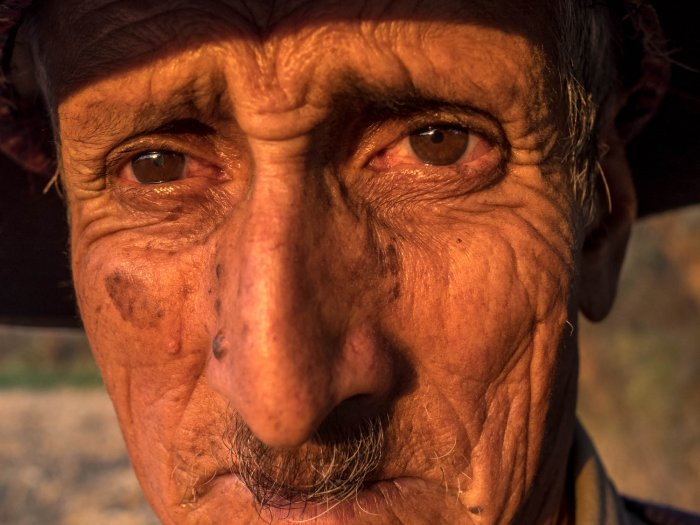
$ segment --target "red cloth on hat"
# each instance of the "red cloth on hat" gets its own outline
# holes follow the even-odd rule
[[[48,173],[52,171],[54,162],[52,153],[48,149],[51,143],[51,134],[41,101],[24,102],[20,101],[12,85],[6,78],[10,67],[9,54],[14,43],[14,35],[21,21],[25,9],[31,4],[31,0],[3,0],[0,4],[0,62],[3,66],[0,70],[0,152],[13,160],[18,164],[28,170],[37,173]]]

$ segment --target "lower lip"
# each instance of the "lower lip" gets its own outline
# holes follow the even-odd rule
[[[399,498],[405,498],[407,494],[420,492],[425,489],[425,483],[417,478],[403,477],[371,482],[356,494],[341,502],[315,503],[278,508],[268,508],[261,511],[260,516],[272,523],[301,523],[305,522],[322,523],[327,525],[353,523],[357,520],[371,516],[390,516],[392,503]],[[213,483],[226,485],[236,491],[247,490],[238,477],[234,475],[230,474],[218,477]]]

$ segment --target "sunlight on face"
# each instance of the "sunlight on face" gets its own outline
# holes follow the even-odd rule
[[[164,523],[230,523],[319,519],[323,523],[418,523],[507,522],[519,513],[532,491],[563,491],[563,470],[550,479],[536,479],[536,472],[565,461],[573,421],[575,341],[563,341],[562,330],[575,309],[570,296],[579,232],[569,181],[555,159],[560,130],[544,36],[526,28],[547,27],[545,9],[521,13],[507,2],[456,6],[449,2],[408,8],[402,2],[286,3],[281,7],[210,1],[128,10],[125,3],[81,2],[59,31],[81,35],[63,55],[48,53],[47,70],[57,97],[63,167],[70,209],[73,270],[82,317],[144,490]],[[543,508],[543,521],[556,518],[559,508]],[[70,4],[46,8],[56,17]]]

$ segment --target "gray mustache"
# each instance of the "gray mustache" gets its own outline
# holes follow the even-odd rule
[[[335,505],[355,496],[378,469],[382,461],[384,446],[384,432],[381,418],[370,419],[351,429],[344,429],[334,425],[323,426],[309,443],[295,449],[282,449],[269,447],[260,441],[238,415],[233,417],[229,446],[238,466],[237,473],[256,501],[260,511],[271,508],[282,509],[302,508],[309,504],[321,503]]]

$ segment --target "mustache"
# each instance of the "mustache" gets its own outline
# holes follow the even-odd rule
[[[365,420],[351,428],[345,428],[332,422],[322,425],[310,441],[300,447],[292,449],[273,448],[266,445],[257,438],[240,416],[235,415],[232,419],[228,446],[237,465],[236,471],[238,476],[252,494],[260,511],[271,508],[282,509],[291,509],[319,503],[336,505],[355,496],[381,466],[384,449],[384,433],[382,421],[379,417]]]

